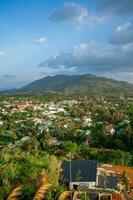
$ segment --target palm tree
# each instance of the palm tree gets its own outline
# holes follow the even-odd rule
[[[19,186],[13,190],[8,197],[7,200],[17,200],[20,196],[22,192],[22,186]]]
[[[39,178],[38,179],[40,183],[39,185],[40,185],[38,190],[37,191],[33,199],[34,200],[40,200],[44,199],[44,197],[49,189],[52,187],[52,184],[48,183],[48,177],[46,173],[47,172],[43,172],[39,174]]]

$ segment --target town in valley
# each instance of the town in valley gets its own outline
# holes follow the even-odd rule
[[[12,199],[14,195],[16,199],[41,199],[40,194],[47,199],[94,199],[99,200],[106,199],[113,200],[132,199],[133,195],[133,129],[133,96],[105,96],[101,95],[86,97],[67,97],[69,96],[51,94],[50,96],[46,95],[34,96],[0,96],[0,147],[1,151],[0,158],[0,179],[1,189],[0,191],[1,199]]]

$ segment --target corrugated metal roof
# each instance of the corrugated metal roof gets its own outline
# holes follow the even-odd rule
[[[97,161],[92,161],[90,160],[86,161],[82,160],[82,161],[73,160],[72,162],[71,160],[71,181],[74,182],[96,182],[97,168]],[[61,167],[63,171],[62,172],[62,180],[65,181],[69,182],[70,180],[70,161],[63,161],[62,165]]]
[[[98,178],[98,187],[106,188],[104,187],[111,189],[116,189],[117,187],[117,177],[115,176],[107,176],[99,175]]]

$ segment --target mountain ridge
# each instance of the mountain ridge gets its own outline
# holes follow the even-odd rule
[[[89,74],[79,75],[70,75],[58,74],[60,75],[51,76],[47,76],[45,77],[32,82],[25,86],[21,88],[16,90],[12,90],[11,93],[18,93],[22,94],[26,93],[30,94],[35,93],[48,93],[46,92],[55,93],[62,93],[66,95],[81,95],[100,94],[121,94],[121,93],[125,94],[129,93],[133,94],[133,84],[123,81],[119,81],[108,78],[96,76],[96,75]]]
[[[78,75],[66,75],[60,74],[62,75],[48,76],[43,78],[35,81],[21,88],[20,91],[25,92],[50,92],[59,92],[70,95],[77,94],[75,93],[84,95],[89,94],[96,94],[98,93],[103,94],[108,93],[106,94],[121,93],[133,93],[133,84],[123,81],[119,81],[103,77],[99,77],[95,75],[90,74]]]

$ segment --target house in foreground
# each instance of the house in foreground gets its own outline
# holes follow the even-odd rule
[[[117,176],[109,176],[100,174],[100,172],[98,166],[98,162],[93,160],[72,160],[68,161],[63,161],[61,166],[62,170],[61,175],[61,181],[67,185],[68,185],[70,190],[72,189],[76,189],[75,190],[79,187],[81,188],[84,187],[89,189],[90,188],[104,189],[104,190],[108,189],[109,190],[116,190],[117,188]]]
[[[87,160],[88,161],[82,160],[74,160],[70,161],[63,161],[62,165],[61,166],[62,170],[61,179],[63,182],[64,183],[68,184],[70,189],[76,189],[78,187],[85,187],[90,188],[96,186],[97,180],[97,161]]]

